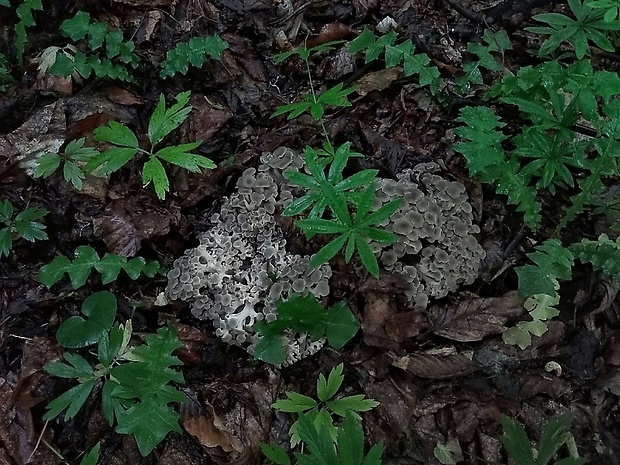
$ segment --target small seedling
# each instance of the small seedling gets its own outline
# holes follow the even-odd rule
[[[562,446],[568,442],[571,436],[569,430],[570,425],[573,419],[573,415],[567,414],[561,417],[551,420],[543,431],[540,441],[536,449],[537,453],[534,454],[530,441],[525,430],[521,424],[502,414],[501,421],[504,429],[504,433],[500,439],[509,455],[517,465],[548,465],[554,458]],[[581,458],[577,455],[555,461],[555,465],[582,465],[586,463],[585,459]]]
[[[133,434],[142,455],[146,456],[163,440],[169,431],[181,432],[178,422],[179,416],[169,404],[185,401],[185,396],[169,383],[184,383],[183,375],[173,368],[182,364],[178,358],[171,355],[174,350],[182,346],[173,327],[160,328],[157,333],[146,336],[146,343],[132,348],[129,344],[132,335],[131,322],[121,325],[114,326],[117,304],[115,296],[109,292],[103,291],[90,295],[82,305],[83,316],[71,317],[60,325],[57,336],[60,346],[73,349],[97,345],[98,363],[94,366],[85,358],[75,352],[65,352],[63,361],[52,361],[45,365],[45,370],[55,376],[77,380],[79,384],[70,389],[49,403],[43,419],[52,420],[64,412],[64,419],[69,420],[77,414],[96,387],[103,383],[101,390],[103,414],[110,425],[117,423],[116,432],[123,434]]]
[[[0,224],[4,224],[4,228],[0,228],[0,257],[4,256],[8,256],[11,251],[14,237],[17,236],[31,242],[38,240],[47,240],[48,237],[44,230],[46,226],[37,221],[47,214],[48,210],[30,207],[19,213],[14,217],[14,208],[9,200],[0,201]]]
[[[365,398],[363,394],[341,397],[336,397],[344,379],[343,372],[343,364],[339,364],[331,370],[327,379],[322,373],[317,380],[317,393],[318,401],[310,397],[291,391],[286,392],[287,399],[279,400],[271,406],[279,411],[299,414],[298,420],[294,422],[289,431],[291,438],[291,443],[293,447],[301,442],[300,428],[301,424],[299,420],[302,414],[319,430],[324,430],[332,442],[338,442],[338,429],[334,424],[334,415],[345,418],[349,414],[353,419],[360,420],[358,412],[366,412],[380,405],[377,401]]]
[[[192,153],[201,143],[200,141],[166,147],[156,150],[156,146],[170,133],[181,125],[189,115],[192,108],[189,104],[190,91],[177,94],[175,104],[167,110],[164,97],[162,94],[150,120],[147,134],[150,144],[150,150],[142,149],[134,132],[124,125],[112,120],[108,125],[97,128],[94,133],[95,139],[100,142],[106,142],[115,146],[90,159],[86,166],[86,171],[93,171],[99,175],[107,175],[118,170],[140,153],[148,156],[148,160],[143,164],[142,179],[145,187],[152,182],[158,197],[163,200],[170,188],[168,178],[162,161],[175,165],[194,173],[199,173],[201,168],[212,169],[216,167],[215,163],[206,157]]]
[[[274,365],[281,365],[285,360],[285,355],[283,347],[283,338],[292,332],[308,333],[314,342],[326,337],[330,346],[337,350],[343,347],[359,330],[359,323],[345,302],[337,303],[327,310],[321,306],[312,293],[304,297],[298,296],[277,302],[278,318],[272,322],[258,322],[251,327],[262,337],[254,351],[254,357]]]

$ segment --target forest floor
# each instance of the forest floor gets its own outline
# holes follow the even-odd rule
[[[600,465],[620,463],[619,374],[620,356],[619,307],[615,288],[586,265],[574,268],[572,282],[561,288],[560,316],[549,322],[548,331],[524,350],[503,343],[501,331],[525,316],[513,267],[526,263],[534,243],[550,236],[548,232],[531,233],[505,198],[470,177],[461,156],[453,152],[455,119],[462,103],[481,101],[475,89],[465,96],[454,95],[444,83],[435,96],[397,68],[388,69],[348,56],[342,43],[334,51],[311,56],[313,84],[322,90],[339,82],[361,86],[350,98],[352,107],[326,112],[325,121],[331,140],[339,144],[349,141],[365,156],[358,166],[377,169],[386,178],[423,162],[437,161],[445,177],[465,184],[486,254],[477,281],[414,311],[399,304],[388,277],[360,279],[351,265],[335,260],[330,299],[347,300],[363,329],[341,350],[326,349],[287,368],[276,369],[217,339],[210,321],[196,319],[182,301],[156,306],[156,298],[166,288],[167,277],[120,279],[105,287],[94,272],[84,286],[74,291],[67,277],[49,289],[38,280],[39,269],[59,255],[71,257],[78,246],[90,245],[98,252],[155,259],[168,268],[187,249],[198,245],[198,237],[244,170],[258,165],[261,154],[285,146],[299,152],[307,145],[320,148],[323,138],[319,126],[307,115],[289,120],[269,115],[309,90],[304,62],[294,57],[276,65],[272,56],[294,47],[355,38],[365,27],[372,29],[388,16],[394,19],[400,40],[411,38],[418,51],[426,53],[446,83],[458,76],[468,43],[479,41],[485,28],[506,29],[515,47],[505,54],[505,67],[514,69],[537,60],[527,52],[529,37],[522,32],[534,12],[550,11],[552,2],[465,2],[433,0],[309,0],[122,0],[66,2],[43,0],[44,12],[34,12],[35,25],[28,28],[23,68],[13,67],[13,82],[0,97],[0,200],[9,200],[19,212],[29,206],[44,208],[47,241],[16,240],[9,257],[0,257],[0,465],[79,463],[79,457],[100,440],[102,464],[263,464],[260,442],[286,441],[291,418],[269,407],[288,390],[314,396],[317,376],[344,361],[346,394],[363,394],[381,403],[375,410],[362,415],[367,443],[385,442],[385,464],[439,464],[433,453],[438,444],[457,443],[463,457],[458,463],[508,463],[500,441],[502,413],[521,422],[532,439],[538,438],[551,417],[571,412],[575,415],[571,431],[581,456]],[[43,421],[46,404],[73,384],[44,372],[43,365],[63,353],[54,336],[60,323],[76,313],[87,296],[105,288],[118,296],[120,320],[131,318],[135,334],[151,333],[172,320],[185,347],[179,352],[188,402],[180,407],[182,433],[170,433],[151,455],[142,458],[132,437],[115,433],[102,416],[100,403],[94,395],[72,420]],[[21,147],[35,140],[69,141],[83,137],[91,144],[94,129],[112,120],[123,122],[142,135],[161,93],[171,102],[182,91],[191,91],[192,112],[177,135],[180,142],[203,141],[197,152],[213,160],[219,167],[199,174],[171,170],[171,193],[160,201],[150,185],[143,189],[139,165],[132,162],[105,180],[87,179],[81,192],[74,189],[59,175],[34,180],[20,164]],[[90,78],[84,82],[38,74],[34,57],[47,46],[67,43],[59,34],[60,24],[80,10],[119,29],[135,42],[142,65],[134,71],[134,83]],[[229,45],[220,59],[165,79],[160,78],[157,64],[177,41],[218,33]],[[0,23],[8,26],[0,46],[7,57],[15,56],[11,43],[15,12],[0,7]],[[571,239],[596,236],[598,226],[587,214],[575,221]],[[565,198],[551,199],[559,211]],[[316,245],[308,243],[306,253],[316,252]]]

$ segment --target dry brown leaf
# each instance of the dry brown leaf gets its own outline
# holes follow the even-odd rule
[[[181,211],[170,203],[166,209],[156,204],[156,201],[150,193],[141,191],[136,195],[112,201],[105,209],[101,216],[94,219],[93,224],[95,234],[103,239],[109,252],[128,257],[134,257],[141,246],[141,241],[168,234],[172,226],[178,225]]]
[[[389,68],[382,70],[369,73],[365,75],[356,82],[358,86],[356,91],[359,95],[364,96],[373,91],[381,91],[389,87],[395,79],[397,79],[401,73],[400,68]]]
[[[476,364],[463,355],[456,353],[444,355],[440,355],[423,353],[413,353],[400,357],[393,357],[391,364],[396,367],[407,371],[418,377],[433,379],[444,379],[471,374],[477,370]]]
[[[523,305],[524,299],[520,297],[514,292],[509,292],[503,296],[494,298],[485,298],[462,296],[456,304],[442,305],[433,305],[429,310],[431,325],[430,330],[435,334],[453,340],[461,342],[469,342],[478,341],[488,335],[502,333],[506,328],[506,324],[524,313]]]

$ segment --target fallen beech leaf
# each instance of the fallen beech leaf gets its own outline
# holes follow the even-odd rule
[[[457,304],[443,305],[433,305],[429,310],[431,325],[430,330],[435,334],[455,341],[464,342],[478,341],[488,335],[502,333],[506,328],[508,321],[513,320],[525,313],[523,306],[524,299],[520,297],[514,292],[509,292],[503,296],[494,298],[461,297]]]
[[[355,83],[359,86],[356,91],[359,95],[364,96],[373,91],[381,91],[389,87],[395,79],[397,79],[401,73],[400,68],[390,68],[366,74]]]

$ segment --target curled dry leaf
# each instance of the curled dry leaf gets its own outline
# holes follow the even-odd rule
[[[475,372],[478,368],[475,363],[462,354],[454,353],[444,355],[423,353],[412,353],[401,357],[394,356],[391,365],[409,372],[416,376],[431,379],[444,379],[467,375]]]
[[[431,325],[430,330],[436,335],[460,342],[469,342],[478,341],[491,334],[498,334],[504,331],[508,322],[514,320],[525,313],[523,306],[524,299],[520,297],[514,292],[510,292],[500,297],[490,298],[468,297],[464,296],[459,299],[458,303],[446,305],[433,305],[429,310]]]

